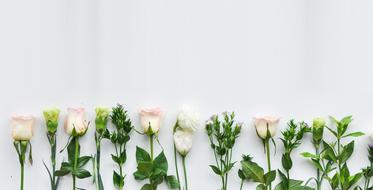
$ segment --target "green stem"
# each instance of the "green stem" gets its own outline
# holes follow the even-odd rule
[[[177,158],[177,154],[176,147],[174,144],[174,159],[176,172],[177,180],[179,184],[180,184],[180,180],[178,167]],[[179,185],[178,189],[181,190],[181,185],[180,185]]]
[[[77,168],[76,168],[77,166],[78,158],[79,154],[78,156],[79,152],[78,153],[79,144],[78,137],[72,137],[75,138],[75,151],[74,166],[74,167],[75,172]],[[76,188],[76,177],[73,173],[72,178],[73,176],[73,190],[77,189]]]
[[[187,177],[187,173],[185,161],[185,156],[182,156],[182,161],[184,174],[185,188],[185,190],[188,190],[188,184]]]
[[[24,165],[25,164],[21,163],[21,179],[20,190],[23,190],[24,188]]]
[[[265,141],[266,152],[267,162],[268,172],[272,171],[271,170],[271,165],[270,156],[270,152],[269,139],[268,139],[266,140]],[[272,190],[272,183],[270,183],[269,186],[269,190]]]
[[[341,163],[339,159],[337,160],[338,164],[338,168],[339,178],[339,184],[341,190],[342,188],[342,184],[340,175],[341,173]],[[340,138],[337,138],[337,154],[339,158],[340,155]]]
[[[52,190],[56,190],[57,189],[56,184],[56,178],[55,174],[56,168],[56,134],[54,133],[55,134],[51,134],[51,155],[52,171]]]
[[[244,181],[242,178],[240,186],[240,190],[242,190]]]
[[[153,148],[154,150],[153,145],[153,135],[149,135],[150,141],[150,148],[151,156],[151,160],[153,160],[154,155],[154,151]]]
[[[320,175],[320,171],[317,167],[317,185],[316,183],[317,187],[317,190],[321,190],[321,184]],[[319,156],[319,145],[315,145],[315,148],[316,156]]]

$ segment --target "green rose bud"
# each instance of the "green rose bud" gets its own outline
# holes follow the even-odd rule
[[[95,109],[96,115],[95,123],[96,125],[96,130],[100,132],[104,131],[106,128],[107,123],[111,110],[109,108],[103,107],[98,107]]]
[[[57,108],[48,108],[43,111],[43,113],[47,128],[48,132],[48,133],[53,134],[57,131],[59,116],[60,110]]]
[[[322,118],[315,118],[313,121],[312,129],[313,139],[314,144],[318,145],[319,144],[320,144],[323,137],[323,132],[325,125],[325,120]]]

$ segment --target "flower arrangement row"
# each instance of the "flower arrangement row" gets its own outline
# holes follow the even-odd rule
[[[67,144],[62,151],[67,151],[68,159],[60,164],[56,162],[57,129],[59,125],[60,110],[56,108],[47,109],[43,111],[48,140],[50,145],[50,166],[43,162],[49,177],[51,190],[57,190],[61,177],[69,175],[72,177],[72,189],[83,189],[77,187],[77,180],[92,177],[97,190],[103,190],[104,186],[100,171],[101,141],[105,139],[110,141],[115,151],[111,156],[116,168],[113,172],[113,185],[120,190],[124,189],[126,174],[124,168],[127,159],[126,146],[130,140],[133,132],[149,137],[149,151],[136,146],[136,154],[137,170],[132,174],[135,179],[141,181],[146,181],[140,190],[156,190],[158,185],[165,182],[170,189],[188,190],[188,181],[186,163],[186,157],[192,147],[194,134],[201,124],[199,116],[195,111],[188,106],[183,106],[177,117],[173,130],[175,176],[168,173],[168,161],[163,151],[158,154],[154,154],[154,141],[159,133],[163,112],[158,108],[146,108],[139,111],[142,131],[136,130],[124,107],[119,104],[111,109],[102,107],[96,108],[95,127],[94,137],[97,150],[93,156],[81,156],[79,138],[85,135],[90,125],[86,117],[84,108],[68,108],[66,117],[63,125],[66,133],[70,136]],[[287,128],[281,131],[280,141],[284,148],[281,161],[283,167],[275,170],[271,166],[271,147],[276,148],[276,134],[280,118],[266,116],[266,117],[254,117],[254,124],[258,137],[262,140],[267,160],[266,169],[259,165],[251,155],[243,155],[238,172],[238,176],[241,180],[240,190],[244,188],[245,182],[256,183],[256,190],[301,190],[322,189],[323,183],[328,183],[330,188],[334,190],[362,189],[367,190],[373,189],[370,183],[373,172],[373,146],[368,146],[368,153],[369,165],[353,175],[349,170],[348,161],[354,150],[354,140],[344,143],[348,138],[354,138],[365,135],[361,132],[352,132],[348,130],[352,119],[351,115],[338,120],[330,116],[333,126],[327,126],[324,118],[315,118],[310,126],[304,122],[289,121]],[[225,112],[220,115],[214,115],[205,122],[205,129],[215,163],[210,165],[211,170],[221,179],[221,190],[228,190],[229,175],[236,162],[232,158],[235,143],[240,134],[243,124],[236,121],[234,112]],[[18,155],[21,168],[21,175],[20,190],[24,189],[24,166],[27,158],[32,165],[32,151],[31,140],[35,123],[35,118],[31,116],[14,116],[11,123],[15,149]],[[293,167],[292,152],[299,147],[307,133],[311,138],[315,150],[311,152],[304,152],[300,154],[314,166],[316,175],[305,181],[295,179],[289,174]],[[324,136],[325,129],[334,136],[334,141],[325,141]],[[84,166],[92,160],[94,168],[89,172]],[[178,157],[180,157],[183,171],[179,173],[179,166]],[[274,186],[272,184],[276,178],[280,179],[279,183]],[[113,129],[109,129],[108,122],[113,124]]]

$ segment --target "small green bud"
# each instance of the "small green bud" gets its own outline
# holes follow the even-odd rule
[[[322,118],[315,118],[313,121],[312,129],[313,139],[314,144],[320,144],[323,137],[323,132],[325,125],[325,120]]]
[[[48,132],[51,133],[55,133],[57,131],[59,116],[60,110],[57,108],[48,108],[43,111],[43,113],[45,120]]]
[[[99,131],[104,131],[106,128],[107,123],[111,110],[109,108],[103,107],[98,107],[95,109],[96,115],[95,123],[96,127],[96,130]]]
[[[314,118],[313,121],[313,128],[324,128],[325,124],[325,120],[322,118]]]

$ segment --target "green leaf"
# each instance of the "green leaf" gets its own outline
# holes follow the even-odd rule
[[[350,133],[346,135],[342,136],[342,138],[349,137],[359,137],[365,135],[363,132],[352,132],[354,133]]]
[[[124,186],[124,177],[120,176],[115,170],[113,173],[113,182],[115,186],[115,187],[120,188]]]
[[[137,171],[133,173],[135,179],[138,180],[143,180],[149,177],[144,173],[141,172],[137,170]]]
[[[262,184],[258,184],[260,185],[257,185],[256,190],[266,190],[266,186]]]
[[[212,169],[214,173],[220,176],[222,175],[222,174],[221,170],[217,167],[213,165],[209,165]]]
[[[243,172],[245,176],[247,176],[252,179],[253,179],[254,182],[263,183],[265,183],[264,178],[264,172],[263,168],[260,167],[257,163],[250,161],[241,161],[242,169]]]
[[[139,173],[146,176],[149,177],[151,176],[153,169],[153,163],[148,161],[146,162],[142,162],[138,163],[137,169],[138,169],[137,171],[141,172]]]
[[[143,149],[137,146],[136,149],[136,159],[137,163],[142,162],[147,162],[151,161],[150,155]]]
[[[152,185],[148,184],[144,184],[140,190],[153,190],[153,189]]]
[[[88,160],[89,162],[91,158],[90,156],[85,156],[78,158],[78,162],[77,167],[80,168],[87,164]]]
[[[338,161],[337,160],[337,157],[336,156],[333,148],[329,144],[324,141],[323,142],[324,150],[323,154],[325,159],[330,160],[334,162]]]
[[[68,159],[70,163],[73,163],[75,158],[75,143],[78,139],[75,137],[73,137],[69,143],[68,148],[67,146],[68,154]],[[80,146],[78,141],[78,146],[77,155],[79,158],[80,152]]]
[[[283,154],[282,159],[282,165],[285,170],[290,170],[292,167],[292,161],[289,154]]]
[[[121,161],[119,157],[118,157],[113,154],[111,154],[112,160],[116,163],[120,165],[121,165]]]
[[[304,152],[300,154],[302,155],[302,156],[306,158],[311,158],[318,159],[319,157],[311,153],[307,152]]]
[[[267,172],[264,176],[266,186],[267,185],[268,185],[274,181],[276,177],[276,172],[277,171],[273,170],[269,172]]]
[[[66,170],[63,169],[55,171],[55,175],[58,176],[64,176],[70,173],[70,170]]]
[[[169,187],[170,188],[172,189],[179,188],[180,185],[176,177],[172,175],[170,176],[166,176],[166,182]]]
[[[78,169],[74,172],[74,174],[75,176],[80,179],[86,178],[91,176],[90,172],[84,169],[80,169],[82,168]]]
[[[343,149],[341,155],[339,157],[340,163],[342,164],[344,163],[349,159],[353,152],[354,148],[354,141],[351,141],[350,143],[343,147]]]
[[[154,159],[153,164],[154,169],[158,169],[164,172],[164,174],[167,174],[168,168],[168,163],[163,151]]]

